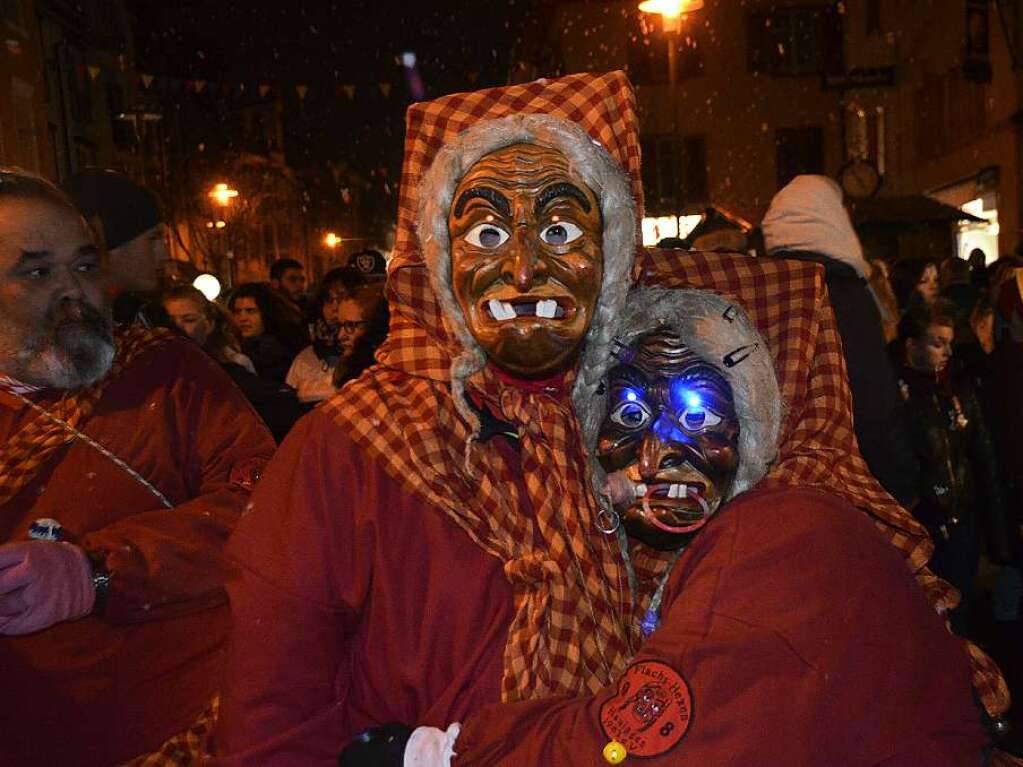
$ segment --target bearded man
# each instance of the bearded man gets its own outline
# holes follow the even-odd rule
[[[7,765],[65,764],[107,766],[150,752],[194,722],[210,704],[217,687],[227,616],[221,547],[247,501],[254,479],[275,448],[268,432],[218,367],[190,342],[136,327],[113,333],[103,262],[86,224],[63,193],[41,178],[0,168],[0,670],[0,763]]]
[[[597,503],[593,432],[578,416],[601,389],[631,279],[684,283],[720,291],[752,305],[778,359],[780,390],[793,409],[771,477],[781,485],[817,486],[873,511],[882,531],[920,572],[927,555],[924,532],[876,485],[855,449],[837,335],[816,266],[702,254],[647,254],[638,249],[636,234],[642,199],[638,133],[630,87],[621,72],[601,76],[583,75],[449,97],[410,108],[396,252],[388,268],[393,331],[377,356],[379,364],[301,422],[276,455],[229,547],[242,575],[231,589],[234,624],[219,736],[217,765],[334,765],[340,748],[366,728],[402,723],[367,734],[345,764],[593,764],[602,757],[588,747],[602,732],[592,710],[574,708],[612,690],[644,641],[642,626],[673,554],[646,547],[626,553],[611,511]],[[676,685],[655,688],[637,685],[632,709],[651,723]],[[986,676],[995,705],[1006,704],[997,671]],[[671,759],[678,757],[675,723],[666,731]],[[923,571],[935,602],[949,596]],[[710,732],[721,725],[706,711]]]

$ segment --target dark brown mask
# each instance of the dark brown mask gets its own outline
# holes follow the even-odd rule
[[[568,159],[556,149],[519,143],[496,151],[478,161],[458,184],[448,222],[451,245],[453,291],[473,337],[498,367],[519,378],[540,379],[554,375],[571,366],[591,323],[603,276],[601,212],[595,195],[570,168]]]
[[[632,359],[614,368],[609,375],[609,408],[599,435],[598,459],[607,473],[620,472],[636,487],[636,500],[623,511],[623,523],[627,534],[658,550],[676,549],[707,522],[728,492],[738,468],[738,446],[739,427],[731,389],[725,378],[713,367],[696,356],[672,330],[657,330],[641,338],[634,346]]]

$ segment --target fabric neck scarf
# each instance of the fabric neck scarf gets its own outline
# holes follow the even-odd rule
[[[0,506],[6,503],[27,485],[58,449],[76,438],[73,434],[51,419],[35,413],[0,449]],[[55,403],[46,407],[49,412],[72,427],[80,429],[82,424],[91,414],[109,383],[117,378],[126,365],[141,353],[173,336],[168,330],[152,330],[137,326],[129,326],[117,332],[116,343],[117,350],[110,372],[96,384],[81,389],[68,391]]]
[[[518,466],[493,442],[473,442],[465,453],[471,430],[455,409],[448,384],[377,366],[347,388],[344,403],[335,399],[323,407],[393,478],[457,524],[482,550],[500,560],[515,594],[515,612],[505,649],[502,700],[510,701],[594,692],[611,683],[623,670],[639,641],[638,621],[617,539],[601,534],[595,526],[597,507],[589,488],[589,464],[569,395],[571,381],[547,391],[526,391],[499,379],[492,371],[484,370],[469,379],[469,396],[518,431]]]

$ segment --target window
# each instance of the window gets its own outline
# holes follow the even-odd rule
[[[630,12],[627,52],[627,63],[630,80],[637,85],[660,85],[669,84],[668,43],[660,17],[653,17],[636,9]],[[682,29],[676,38],[676,75],[678,80],[698,76],[703,72],[702,50],[698,28],[690,18],[682,23]]]
[[[819,126],[780,129],[775,132],[777,182],[779,190],[797,175],[804,174],[824,174],[824,154],[823,129]]]
[[[646,206],[650,215],[677,215],[685,206],[706,202],[708,198],[708,183],[706,141],[703,135],[692,135],[681,138],[670,136],[647,137],[642,140],[644,193],[646,197]]]
[[[802,76],[820,74],[824,72],[840,72],[844,70],[841,14],[829,6],[828,8],[814,7],[782,7],[769,12],[750,12],[747,18],[748,70],[775,75]]]
[[[914,94],[915,144],[921,159],[930,159],[974,141],[985,133],[987,125],[986,104],[986,86],[967,79],[960,68],[954,68],[942,74],[925,74],[922,83]]]

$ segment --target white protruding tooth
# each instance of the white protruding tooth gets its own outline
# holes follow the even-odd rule
[[[536,316],[543,318],[554,318],[557,307],[557,302],[554,300],[541,300],[537,302],[536,309]]]
[[[648,487],[643,483],[637,483],[635,486],[634,491],[637,497],[644,497],[648,491]]]
[[[679,484],[679,498],[686,498],[688,495],[688,488],[687,484]]]
[[[670,499],[678,498],[678,484],[670,484],[667,497]]]
[[[509,303],[494,299],[489,300],[489,308],[494,318],[499,321],[504,321],[509,319],[513,319],[517,316],[514,309]]]

